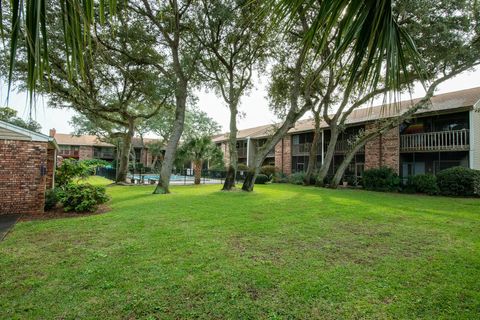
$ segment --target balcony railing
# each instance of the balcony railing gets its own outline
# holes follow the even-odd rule
[[[309,155],[310,150],[312,145],[312,143],[306,143],[302,144],[292,145],[292,155]],[[338,153],[344,153],[351,149],[350,148],[349,141],[345,140],[338,140],[335,146],[335,152]],[[320,144],[317,148],[317,155],[321,154],[321,147]],[[360,152],[364,152],[364,147],[363,147],[358,151]],[[328,144],[325,145],[325,150],[327,150]]]
[[[237,148],[237,153],[239,158],[246,158],[247,156],[247,150],[246,146],[245,148],[241,147],[243,148]]]
[[[461,130],[435,132],[400,135],[400,147],[401,151],[456,151],[469,150],[469,129],[463,129]]]
[[[271,150],[270,150],[266,157],[268,158],[269,157],[275,157],[275,150],[273,149]]]
[[[79,150],[60,150],[59,155],[63,157],[79,157]]]

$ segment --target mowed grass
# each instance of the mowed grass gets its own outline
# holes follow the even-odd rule
[[[377,193],[355,190],[333,190],[287,185],[256,185],[254,193],[220,192],[218,185],[206,186],[175,186],[171,195],[151,195],[152,187],[109,187],[111,212],[85,217],[19,223],[0,245],[0,317],[7,319],[41,318],[46,319],[199,319],[348,319],[355,318],[384,319],[475,319],[480,317],[480,200]]]

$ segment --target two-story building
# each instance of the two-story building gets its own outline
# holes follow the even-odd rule
[[[55,138],[60,149],[59,155],[65,158],[69,158],[81,160],[90,159],[99,159],[107,161],[112,161],[116,159],[117,153],[117,146],[108,142],[102,141],[95,135],[77,135],[57,133],[55,129],[50,129],[50,136]],[[158,141],[155,139],[145,138],[141,139],[135,136],[132,141],[132,152],[135,156],[135,161],[142,164],[147,167],[151,166],[154,160],[154,156],[149,151],[149,144]]]
[[[379,137],[368,142],[361,150],[357,152],[345,175],[360,177],[365,169],[383,166],[389,166],[399,173],[401,177],[405,178],[411,175],[427,173],[435,174],[441,170],[455,166],[464,166],[480,170],[480,109],[480,87],[433,96],[430,109],[417,112],[413,118]],[[312,119],[300,120],[276,146],[265,162],[274,163],[278,170],[286,174],[306,170],[313,139],[314,123]],[[330,168],[332,174],[343,160],[346,153],[350,148],[352,140],[359,132],[374,127],[379,120],[397,116],[409,108],[417,100],[400,102],[394,106],[380,106],[357,109],[348,116],[345,129],[341,134],[335,148],[335,152]],[[267,125],[239,131],[237,147],[240,163],[251,164],[258,144],[269,136],[274,125]],[[321,122],[321,141],[316,145],[318,166],[323,163],[330,136],[330,130],[326,122]],[[228,133],[214,137],[214,141],[222,148],[228,163]]]

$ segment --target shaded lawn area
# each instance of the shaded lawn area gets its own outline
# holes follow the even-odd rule
[[[109,187],[112,212],[87,217],[18,223],[0,246],[0,317],[5,318],[124,318],[132,319],[225,318],[245,319],[250,318],[291,319],[384,318],[474,319],[480,315],[480,200],[377,193],[354,190],[333,190],[287,185],[256,186],[254,194],[219,192],[219,185],[173,187],[173,194],[166,196],[150,194],[154,187]]]

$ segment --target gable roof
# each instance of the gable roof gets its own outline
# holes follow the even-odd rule
[[[0,139],[7,140],[16,140],[27,141],[44,142],[51,143],[58,150],[58,146],[55,139],[46,135],[23,128],[0,120]]]
[[[436,95],[431,98],[432,106],[427,110],[421,110],[415,114],[419,115],[440,112],[452,111],[460,109],[467,109],[471,108],[480,101],[480,86],[475,88],[467,89]],[[359,108],[353,111],[348,117],[346,123],[348,125],[360,124],[366,122],[396,116],[405,111],[420,100],[422,98],[401,101],[395,107],[389,104]],[[270,124],[246,129],[238,131],[237,139],[256,138],[261,138],[268,137],[270,133],[274,128],[275,124]],[[314,120],[310,118],[297,121],[294,127],[287,132],[290,133],[295,133],[299,132],[310,131],[314,129]],[[220,142],[228,139],[228,133],[224,133],[213,138],[213,142]],[[328,124],[324,121],[321,121],[321,128],[328,128]]]
[[[93,135],[82,135],[78,136],[70,134],[55,133],[54,137],[59,145],[85,146],[89,146],[110,147],[114,147],[114,145],[106,142],[101,141],[97,136]]]

